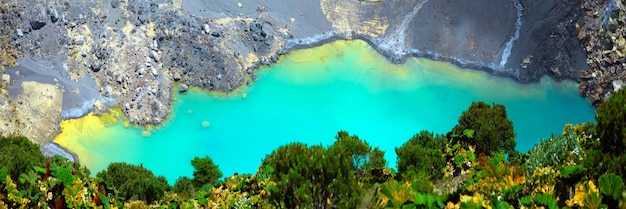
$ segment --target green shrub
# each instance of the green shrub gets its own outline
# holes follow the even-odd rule
[[[443,148],[444,150],[447,140],[441,135],[434,135],[433,133],[426,131],[421,131],[420,133],[415,135],[400,147],[396,147],[395,151],[397,155],[397,166],[399,175],[408,180],[408,176],[422,172],[427,173],[430,179],[433,180],[439,179],[443,177],[446,164],[446,160],[444,157]]]
[[[98,173],[97,177],[101,179],[106,186],[107,192],[114,195],[119,191],[119,196],[128,200],[143,200],[149,203],[161,199],[166,191],[170,189],[166,179],[162,176],[156,177],[153,173],[142,166],[133,165],[125,163],[111,163],[106,169]]]
[[[7,168],[8,176],[9,174],[13,180],[18,180],[20,174],[28,171],[33,170],[34,166],[43,166],[45,159],[39,148],[39,145],[35,144],[28,140],[28,138],[19,136],[4,137],[0,136],[0,168],[5,167]]]
[[[192,181],[191,179],[185,176],[178,178],[173,187],[173,191],[178,194],[186,198],[190,198],[194,196],[195,192]]]
[[[618,200],[621,196],[624,189],[624,182],[622,178],[614,174],[607,174],[609,173],[601,175],[598,181],[600,189],[600,191],[602,194],[607,196],[613,198],[613,200]]]
[[[555,199],[552,195],[546,194],[535,194],[537,195],[522,197],[520,200],[520,204],[531,208],[540,208],[538,207],[542,206],[545,208],[553,209],[557,209],[559,208],[557,203]]]
[[[380,185],[379,189],[377,193],[377,200],[378,204],[384,208],[408,208],[413,205],[412,203],[415,196],[415,192],[411,190],[408,184],[402,183],[393,179]]]
[[[580,165],[574,165],[570,166],[566,166],[560,167],[559,171],[560,171],[562,179],[567,183],[571,185],[576,184],[574,183],[580,180],[581,180],[584,175],[586,170],[588,170],[586,168]]]
[[[280,208],[325,208],[332,205],[341,208],[355,208],[360,201],[362,189],[360,187],[353,168],[353,153],[348,152],[345,148],[331,146],[327,149],[321,146],[314,146],[308,147],[307,145],[298,143],[287,144],[276,149],[263,160],[262,167],[269,166],[275,170],[269,174],[272,181],[276,183],[276,187],[270,191],[269,200],[276,206]]]
[[[200,188],[207,184],[214,185],[218,184],[219,180],[223,175],[216,164],[215,165],[210,157],[207,156],[202,158],[196,157],[190,162],[194,168],[193,177],[192,181],[195,188]]]
[[[356,135],[349,135],[349,133],[345,131],[339,131],[335,137],[336,141],[332,146],[333,149],[336,149],[342,153],[345,153],[351,156],[352,162],[352,167],[357,174],[364,174],[368,172],[373,169],[383,169],[386,165],[386,161],[384,157],[384,152],[376,147],[373,149],[366,141],[362,140]]]
[[[537,168],[546,167],[548,166],[557,167],[561,165],[572,164],[581,164],[580,157],[586,155],[585,149],[583,149],[579,140],[580,136],[573,131],[568,130],[571,126],[568,126],[564,129],[565,135],[557,136],[553,136],[547,140],[543,140],[537,145],[528,151],[528,156],[526,159],[527,175],[529,175]]]
[[[499,198],[499,196],[495,194],[491,196],[493,197],[492,198],[490,204],[491,208],[496,209],[506,209],[513,208],[512,206],[507,203],[509,202],[503,201],[501,195]]]
[[[443,208],[444,206],[443,201],[441,197],[436,195],[430,194],[419,193],[415,196],[414,201],[413,205],[417,208],[428,208],[426,209]]]
[[[495,103],[491,106],[483,102],[472,102],[471,106],[465,111],[461,115],[458,120],[458,124],[453,129],[453,133],[462,133],[466,130],[475,130],[474,137],[475,135],[477,154],[482,152],[488,155],[497,151],[502,150],[507,154],[511,155],[516,153],[515,148],[516,144],[515,139],[516,136],[514,131],[512,122],[508,118],[505,106]]]
[[[597,123],[597,130],[602,143],[603,151],[622,153],[626,147],[626,89],[622,89],[615,93],[597,109],[596,119]]]

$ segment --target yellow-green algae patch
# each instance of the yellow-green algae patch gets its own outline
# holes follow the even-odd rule
[[[62,123],[63,132],[55,141],[76,153],[82,162],[95,172],[105,168],[108,163],[120,161],[143,165],[159,175],[165,175],[172,184],[179,176],[191,176],[193,170],[189,161],[196,156],[210,156],[227,176],[236,173],[254,173],[264,156],[281,145],[296,141],[311,144],[332,144],[337,130],[347,130],[386,151],[386,157],[391,167],[395,165],[394,147],[399,146],[420,130],[430,130],[442,134],[452,129],[461,113],[475,100],[505,104],[517,134],[518,149],[526,151],[541,139],[560,132],[565,123],[579,123],[593,120],[594,111],[577,93],[576,83],[570,82],[556,82],[546,78],[537,83],[521,84],[507,78],[496,77],[484,72],[459,68],[452,64],[419,58],[411,58],[403,65],[393,65],[364,41],[336,41],[314,48],[294,51],[272,66],[260,69],[258,82],[229,94],[207,92],[193,87],[185,94],[174,93],[171,115],[166,122],[144,135],[145,128],[125,125],[119,111],[105,117],[119,118],[112,120],[91,116]]]
[[[72,151],[80,157],[81,164],[85,165],[91,168],[95,165],[105,165],[108,161],[106,156],[98,155],[95,153],[90,151],[90,147],[86,147],[84,142],[88,141],[91,143],[96,140],[98,140],[102,143],[107,143],[112,146],[115,145],[110,138],[116,134],[110,130],[110,127],[119,124],[121,120],[126,120],[122,113],[119,109],[111,109],[110,113],[103,114],[102,116],[96,116],[91,113],[79,119],[63,120],[60,125],[61,127],[61,133],[53,141]],[[95,168],[99,170],[103,168]]]

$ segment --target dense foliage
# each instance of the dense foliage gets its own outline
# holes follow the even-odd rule
[[[282,146],[267,155],[256,174],[235,175],[224,178],[218,168],[209,157],[192,159],[191,163],[195,170],[192,178],[180,177],[171,189],[163,177],[157,177],[142,166],[114,163],[94,177],[83,167],[59,157],[47,159],[40,154],[36,146],[23,137],[0,138],[0,209],[9,208],[622,208],[626,207],[626,192],[624,184],[626,157],[623,151],[605,152],[607,140],[599,134],[601,127],[591,123],[565,126],[562,134],[547,138],[528,152],[511,159],[510,143],[500,137],[494,147],[482,146],[483,137],[514,136],[500,131],[509,129],[492,124],[486,118],[506,122],[506,113],[496,104],[492,107],[483,103],[474,103],[451,133],[440,135],[425,131],[419,132],[395,150],[398,155],[398,173],[387,167],[383,151],[354,135],[341,131],[335,136],[336,142],[329,146],[294,143]],[[597,117],[598,120],[614,120],[615,118]]]
[[[613,95],[598,108],[596,116],[598,135],[602,141],[602,146],[604,150],[610,152],[623,153],[626,148],[626,89],[621,89],[613,94]]]
[[[201,188],[201,187],[206,184],[217,185],[218,181],[222,176],[221,170],[219,172],[218,166],[214,164],[211,158],[207,157],[202,158],[196,157],[190,162],[194,168],[193,177],[194,177],[192,181],[193,185],[197,188]]]
[[[6,167],[9,175],[14,179],[18,179],[19,175],[25,171],[29,170],[35,166],[42,166],[44,161],[44,157],[40,150],[38,145],[32,143],[25,137],[18,136],[8,137],[0,137],[0,166]]]
[[[160,200],[165,192],[166,191],[170,190],[170,188],[165,177],[161,176],[157,177],[150,171],[141,166],[133,165],[125,163],[112,163],[104,170],[98,173],[97,177],[101,179],[106,187],[107,193],[112,193],[126,200],[144,200],[150,203],[156,200]]]
[[[297,143],[290,144],[280,147],[265,158],[262,165],[272,167],[274,170],[270,175],[272,181],[276,182],[276,189],[271,191],[269,199],[277,206],[287,208],[326,208],[330,207],[349,208],[355,208],[360,201],[363,188],[359,184],[369,172],[384,167],[386,163],[380,150],[371,148],[366,142],[361,140],[356,136],[350,136],[346,131],[340,131],[336,137],[336,142],[331,146],[327,148],[319,145],[313,146]]]
[[[444,175],[446,163],[446,159],[444,157],[444,150],[446,146],[447,140],[443,135],[434,135],[433,133],[426,131],[421,131],[420,133],[415,135],[400,147],[396,147],[395,151],[397,155],[397,165],[398,173],[401,173],[405,179],[409,179],[413,176],[421,172],[426,173],[431,180],[435,180],[440,179]]]
[[[468,110],[463,112],[458,120],[458,124],[453,128],[453,132],[458,134],[468,129],[475,131],[476,149],[478,153],[484,153],[487,155],[500,150],[504,150],[507,155],[515,154],[515,148],[516,144],[515,139],[515,134],[512,122],[508,118],[505,106],[498,104],[494,104],[491,106],[483,102],[472,102],[472,103]]]
[[[191,198],[195,192],[195,189],[193,185],[192,179],[189,178],[185,176],[177,179],[172,189],[174,192],[186,198]]]
[[[336,153],[334,149],[330,150],[320,146],[309,146],[302,144],[295,143],[280,147],[266,158],[263,165],[272,167],[276,170],[271,174],[271,180],[276,182],[277,189],[272,191],[269,198],[275,205],[287,208],[326,208],[330,206],[338,206],[342,208],[354,208],[360,197],[360,192],[358,187],[351,160],[346,155],[340,157],[341,153]]]
[[[358,136],[354,135],[350,136],[348,132],[344,131],[339,131],[335,137],[336,141],[331,147],[335,152],[348,155],[352,162],[352,167],[354,170],[355,174],[364,175],[368,172],[373,170],[384,169],[387,163],[384,157],[384,152],[377,147],[372,148],[366,141],[361,140]]]

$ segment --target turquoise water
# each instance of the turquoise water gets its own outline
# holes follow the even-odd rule
[[[272,67],[259,70],[259,79],[254,84],[228,96],[213,94],[193,89],[184,95],[176,94],[171,116],[165,124],[148,131],[141,127],[125,127],[122,119],[115,122],[103,117],[88,116],[82,119],[66,121],[62,124],[63,132],[55,141],[77,153],[82,162],[95,172],[104,169],[108,163],[120,161],[144,165],[158,175],[165,175],[171,184],[180,176],[192,176],[190,161],[194,156],[210,156],[226,176],[236,173],[255,173],[264,156],[279,146],[292,142],[331,145],[338,130],[346,130],[385,150],[389,166],[396,167],[394,147],[399,146],[420,130],[429,130],[441,133],[451,130],[461,113],[475,100],[505,104],[517,134],[518,150],[527,151],[542,138],[561,133],[565,123],[579,123],[593,120],[594,110],[578,95],[575,82],[555,82],[548,78],[534,84],[519,84],[509,79],[491,76],[483,72],[458,68],[450,64],[423,59],[412,58],[402,65],[392,65],[363,41],[338,41],[320,47],[292,52]]]

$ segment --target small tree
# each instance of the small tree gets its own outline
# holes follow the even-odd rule
[[[514,131],[512,122],[508,118],[505,106],[493,103],[493,107],[483,102],[472,102],[472,103],[468,110],[464,111],[458,120],[458,124],[453,129],[453,133],[463,133],[463,130],[470,129],[475,131],[476,147],[478,153],[484,152],[487,156],[502,149],[507,154],[512,155],[516,154],[515,148],[516,144],[515,139],[516,136]]]
[[[30,142],[28,138],[19,136],[5,137],[0,136],[0,168],[6,167],[8,172],[12,179],[17,180],[20,175],[21,174],[33,169],[36,166],[42,166],[45,160],[45,158],[39,149],[39,145]]]
[[[207,156],[202,158],[196,157],[190,162],[194,168],[193,177],[192,181],[195,188],[200,188],[206,184],[210,184],[214,185],[218,183],[223,174],[221,172],[216,164],[214,164],[211,158]]]
[[[327,149],[319,145],[310,147],[304,144],[297,143],[293,143],[279,147],[265,158],[262,164],[263,167],[269,166],[275,169],[270,175],[271,180],[276,183],[276,189],[270,192],[269,198],[278,208],[327,208],[331,207],[344,208],[355,208],[360,200],[361,189],[358,183],[353,167],[352,153],[348,152],[344,149],[332,146]]]
[[[140,165],[138,166],[125,163],[111,163],[106,169],[98,173],[97,177],[101,179],[105,185],[108,193],[115,193],[115,191],[119,192],[119,195],[127,200],[143,200],[150,203],[161,199],[166,191],[171,190],[167,181],[163,176],[157,177],[149,170]]]
[[[351,156],[352,163],[352,167],[356,174],[363,174],[370,171],[372,169],[383,169],[386,165],[386,161],[384,158],[384,152],[376,147],[372,148],[366,141],[362,140],[356,135],[349,135],[349,133],[345,131],[339,131],[335,137],[336,141],[329,149],[336,149],[338,152],[345,153]]]
[[[364,165],[364,169],[371,172],[373,170],[381,170],[386,168],[387,166],[387,162],[385,158],[385,152],[378,148],[379,147],[374,147],[370,152],[368,155],[368,160]]]
[[[191,179],[185,176],[178,178],[173,187],[173,191],[178,194],[185,198],[191,198],[194,196],[195,192],[192,181]]]
[[[604,151],[615,153],[622,153],[626,147],[626,90],[622,89],[615,93],[597,109],[597,113],[595,118],[597,122],[597,129],[602,145]]]
[[[421,172],[428,174],[428,177],[433,180],[443,177],[443,169],[446,165],[446,161],[443,154],[443,150],[446,144],[446,139],[441,135],[434,135],[433,133],[426,131],[422,131],[418,134],[415,134],[412,138],[400,147],[396,147],[395,151],[397,155],[397,164],[398,172],[404,179]]]

